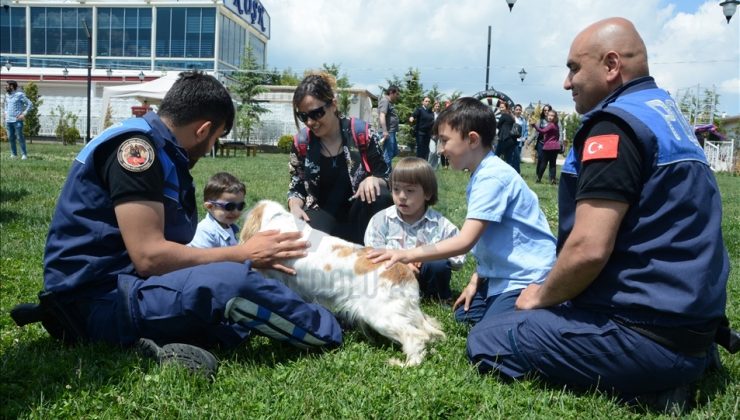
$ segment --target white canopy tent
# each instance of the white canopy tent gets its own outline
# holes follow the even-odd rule
[[[134,98],[143,103],[145,101],[149,104],[155,105],[160,103],[168,91],[179,76],[179,72],[171,72],[166,75],[157,79],[143,83],[104,87],[103,91],[102,102],[101,116],[100,120],[102,125],[105,113],[110,103],[110,98]],[[99,130],[102,131],[102,126]]]

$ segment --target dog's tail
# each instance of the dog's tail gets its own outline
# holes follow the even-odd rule
[[[431,342],[445,338],[445,334],[441,329],[439,322],[435,318],[425,315],[417,306],[417,311],[412,322],[399,333],[399,341],[406,356],[405,363],[395,358],[388,361],[392,364],[404,367],[420,365],[426,355],[428,345]]]

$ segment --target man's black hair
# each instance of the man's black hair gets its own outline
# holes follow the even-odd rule
[[[460,132],[464,138],[469,132],[474,131],[478,133],[481,138],[482,144],[489,147],[492,145],[496,132],[496,122],[495,115],[491,109],[480,101],[471,97],[464,97],[456,100],[439,114],[435,122],[433,129],[433,134],[437,136],[440,124],[447,124],[453,130]]]
[[[400,92],[399,88],[398,87],[394,85],[390,85],[387,90],[387,93],[390,94]]]
[[[163,99],[158,111],[159,116],[167,118],[176,126],[183,126],[198,120],[204,120],[211,121],[212,125],[209,135],[210,136],[222,125],[224,125],[223,137],[230,131],[234,123],[235,111],[232,100],[227,90],[216,78],[198,71],[189,71],[180,73],[178,80],[174,83]]]
[[[16,90],[18,89],[18,85],[17,81],[13,80],[7,80],[6,82],[9,87],[14,90]]]

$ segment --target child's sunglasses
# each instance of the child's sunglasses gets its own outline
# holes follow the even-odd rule
[[[312,110],[305,113],[303,112],[296,111],[296,116],[301,122],[306,123],[309,118],[316,121],[322,118],[326,113],[326,108],[329,104],[328,103],[324,105]]]
[[[245,208],[245,202],[225,202],[215,201],[209,200],[208,203],[212,204],[225,210],[229,212],[236,210],[241,211]]]

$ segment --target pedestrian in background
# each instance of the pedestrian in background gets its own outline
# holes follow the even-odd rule
[[[397,141],[397,134],[399,127],[399,118],[394,105],[400,96],[400,92],[397,86],[391,85],[388,89],[386,94],[378,101],[378,108],[379,124],[382,132],[381,145],[383,149],[383,156],[388,168],[391,168],[393,157],[397,156],[399,152]]]
[[[5,119],[7,132],[11,150],[11,158],[17,158],[16,138],[20,146],[21,152],[21,159],[27,159],[27,152],[23,130],[24,120],[29,111],[33,108],[33,104],[27,97],[24,92],[18,89],[18,83],[13,80],[8,80],[6,84]]]
[[[434,123],[434,114],[430,107],[431,101],[429,97],[424,97],[421,106],[417,107],[411,117],[409,117],[409,123],[414,124],[414,136],[416,144],[416,156],[426,160],[429,154],[429,143],[431,136],[431,130]]]

